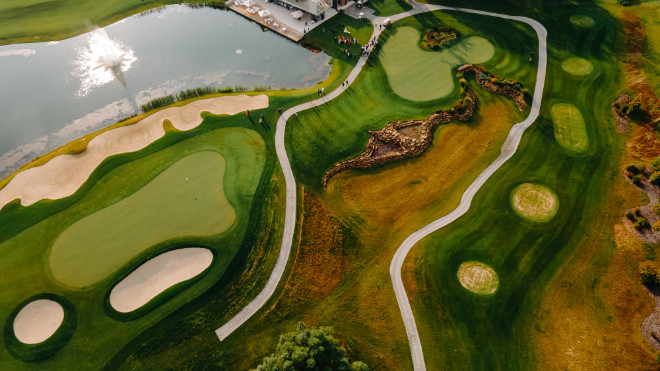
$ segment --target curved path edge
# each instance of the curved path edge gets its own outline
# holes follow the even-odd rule
[[[414,245],[428,235],[451,223],[467,212],[476,193],[495,172],[509,159],[513,156],[517,149],[524,131],[533,124],[539,115],[546,74],[547,60],[547,48],[546,43],[547,31],[539,22],[526,17],[514,16],[469,9],[440,6],[433,6],[413,2],[414,10],[420,9],[439,10],[450,10],[484,15],[524,22],[534,28],[537,34],[539,45],[539,50],[537,78],[532,105],[529,115],[524,121],[514,124],[501,148],[501,153],[496,160],[487,167],[474,181],[463,194],[459,206],[448,214],[419,229],[405,239],[396,252],[391,262],[390,271],[393,287],[404,323],[411,350],[414,370],[426,370],[422,348],[413,313],[402,281],[401,272],[405,258]]]

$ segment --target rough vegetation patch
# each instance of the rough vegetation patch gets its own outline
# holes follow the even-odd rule
[[[555,194],[548,188],[538,184],[524,183],[514,188],[511,194],[511,201],[514,211],[522,217],[531,221],[538,222],[544,222],[550,220],[556,215],[559,207],[559,203]]]

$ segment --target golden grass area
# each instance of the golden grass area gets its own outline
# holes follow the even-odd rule
[[[654,302],[638,279],[637,264],[645,258],[640,242],[626,231],[621,221],[622,213],[633,204],[640,204],[644,195],[624,181],[620,171],[615,175],[613,188],[602,209],[604,213],[594,229],[597,233],[586,233],[579,248],[549,284],[538,312],[538,317],[531,338],[535,346],[539,369],[558,370],[564,369],[573,370],[625,370],[658,369],[656,354],[642,337],[640,328],[642,319],[654,311]],[[622,162],[621,170],[633,160],[628,154]]]
[[[526,219],[536,222],[544,222],[553,218],[556,214],[559,207],[559,203],[556,195],[548,188],[539,184],[523,183],[512,190],[511,195],[511,203],[514,210],[517,214]]]
[[[494,293],[497,289],[499,285],[499,279],[496,272],[489,266],[481,262],[475,261],[461,263],[457,272],[457,276],[459,281],[464,288],[474,293],[482,295],[488,295]]]
[[[324,204],[316,197],[303,188],[301,200],[304,211],[301,217],[302,229],[301,239],[297,250],[291,274],[285,286],[285,296],[279,300],[302,301],[318,298],[329,294],[341,281],[345,260],[343,245],[344,240],[342,224],[336,216],[332,215]]]

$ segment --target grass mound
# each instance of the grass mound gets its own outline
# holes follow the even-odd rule
[[[593,71],[593,65],[588,61],[584,59],[580,58],[573,57],[567,59],[562,62],[561,66],[563,70],[573,75],[579,76],[583,76],[588,75]]]
[[[554,126],[554,135],[556,140],[560,146],[569,151],[576,154],[585,152],[589,145],[589,139],[586,130],[585,122],[581,113],[576,107],[570,104],[562,103],[551,106],[551,116]]]
[[[581,14],[575,14],[577,15],[572,15],[569,19],[572,24],[578,27],[583,28],[589,28],[594,27],[595,23],[594,19],[586,15]]]
[[[111,206],[80,220],[69,227],[58,237],[51,251],[49,261],[52,273],[62,283],[76,287],[84,287],[98,282],[125,264],[141,252],[156,244],[174,238],[191,235],[206,236],[217,234],[231,227],[235,218],[235,212],[225,196],[222,185],[225,169],[225,159],[216,152],[205,151],[191,155],[173,165],[136,193]]]
[[[511,203],[515,212],[522,217],[531,221],[538,222],[544,222],[553,218],[556,214],[558,210],[559,204],[557,197],[549,188],[538,184],[525,183],[514,188],[511,194]]]
[[[454,90],[454,78],[452,74],[452,68],[468,63],[477,64],[487,62],[495,55],[495,47],[486,39],[479,36],[473,36],[465,38],[448,48],[439,52],[424,51],[419,47],[420,33],[416,28],[405,26],[398,29],[383,46],[381,54],[382,64],[386,72],[388,81],[393,91],[402,98],[414,101],[427,101],[447,97]]]
[[[461,263],[457,272],[457,276],[460,283],[464,288],[474,293],[482,295],[489,295],[494,293],[499,287],[499,279],[497,273],[489,266],[481,262],[475,261]]]

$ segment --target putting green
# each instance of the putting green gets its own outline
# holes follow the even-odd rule
[[[78,287],[91,285],[105,278],[141,252],[156,244],[173,238],[185,236],[206,236],[218,234],[231,227],[235,218],[235,212],[224,194],[223,185],[225,162],[223,156],[216,152],[207,151],[193,154],[178,161],[137,192],[113,205],[79,220],[66,229],[56,240],[51,250],[49,260],[51,270],[56,279],[67,285]]]
[[[544,222],[553,218],[556,214],[558,210],[559,204],[557,197],[549,188],[538,184],[524,183],[513,189],[511,193],[511,203],[514,211],[523,218],[536,222]]]
[[[554,136],[559,145],[571,152],[576,153],[582,153],[588,148],[589,142],[588,136],[586,130],[586,126],[582,115],[578,109],[572,105],[564,103],[560,103],[551,106],[551,116],[554,126]]]
[[[570,22],[574,25],[578,27],[584,28],[588,28],[592,27],[596,24],[595,23],[594,19],[586,15],[578,14],[570,16]]]
[[[481,262],[475,261],[461,263],[457,272],[457,276],[460,283],[464,288],[476,294],[485,295],[493,294],[497,289],[499,285],[499,279],[497,273],[489,266]]]
[[[486,62],[494,56],[495,50],[494,46],[485,38],[474,36],[466,38],[449,48],[441,51],[424,51],[417,45],[421,35],[417,29],[405,26],[398,28],[395,32],[384,44],[381,54],[381,60],[391,87],[396,94],[406,99],[416,101],[426,101],[441,98],[450,94],[454,88],[454,78],[452,74],[452,68],[467,63],[477,64]]]
[[[563,70],[571,74],[578,76],[584,76],[590,74],[593,70],[593,65],[588,61],[584,59],[580,58],[573,57],[567,59],[562,62],[561,66]]]

